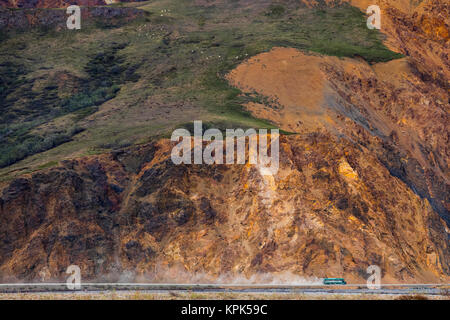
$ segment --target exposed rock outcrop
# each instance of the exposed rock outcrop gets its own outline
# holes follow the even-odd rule
[[[249,103],[248,109],[257,117],[271,120],[285,130],[292,132],[308,133],[319,128],[358,143],[377,155],[394,176],[399,177],[421,196],[429,199],[435,209],[450,223],[448,202],[450,186],[447,172],[448,146],[448,134],[447,124],[449,120],[448,107],[441,102],[448,100],[448,92],[434,82],[425,83],[414,71],[409,58],[371,66],[364,61],[305,54],[294,49],[278,48],[250,59],[231,72],[228,77],[233,84],[249,94],[253,92],[269,97],[270,103],[262,104]]]
[[[118,279],[127,273],[131,279],[143,278],[156,281],[185,281],[194,276],[215,281],[240,276],[289,274],[314,277],[341,275],[354,282],[363,280],[366,266],[377,264],[382,268],[385,281],[417,282],[424,281],[444,281],[449,276],[448,231],[444,222],[425,199],[421,199],[404,183],[391,175],[380,161],[361,147],[319,131],[307,134],[280,138],[280,169],[275,176],[262,176],[256,165],[174,165],[170,159],[171,143],[166,141],[104,155],[63,162],[63,166],[15,180],[3,190],[0,218],[0,270],[3,280],[22,279],[39,279],[43,273],[49,279],[61,279],[68,264],[80,265],[84,279]]]

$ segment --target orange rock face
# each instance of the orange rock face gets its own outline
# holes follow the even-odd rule
[[[316,130],[322,130],[345,137],[361,144],[378,155],[380,160],[388,166],[393,174],[402,178],[406,183],[413,184],[421,196],[429,198],[446,219],[448,219],[448,204],[446,200],[448,183],[446,172],[446,160],[448,156],[447,135],[440,134],[447,131],[448,113],[443,105],[439,101],[448,101],[448,93],[444,89],[430,83],[425,83],[413,71],[408,58],[370,66],[364,61],[305,54],[294,49],[278,48],[250,59],[244,64],[232,71],[228,76],[231,83],[248,93],[254,92],[269,97],[269,105],[250,103],[247,107],[255,116],[273,121],[283,129],[292,132],[306,133]]]
[[[65,161],[58,167],[19,178],[3,188],[0,204],[0,275],[3,281],[64,279],[67,266],[74,264],[80,265],[83,279],[167,281],[232,281],[243,278],[258,281],[295,281],[299,278],[345,277],[349,283],[361,283],[367,278],[366,269],[370,264],[382,267],[383,282],[419,283],[448,282],[450,275],[449,91],[448,6],[445,1],[429,0],[414,6],[414,1],[380,1],[382,12],[382,31],[386,34],[388,47],[406,55],[403,59],[371,65],[360,59],[328,57],[287,48],[277,48],[249,59],[227,75],[228,82],[249,94],[258,94],[267,98],[260,103],[249,103],[246,108],[257,117],[270,120],[283,129],[296,134],[280,136],[280,169],[272,176],[263,176],[256,165],[173,165],[170,156],[172,142],[164,140],[107,154]],[[365,11],[368,1],[351,0]]]
[[[64,162],[63,166],[16,180],[3,190],[0,229],[2,235],[0,269],[3,280],[22,279],[38,279],[44,273],[48,279],[60,279],[69,264],[79,265],[85,278],[117,280],[127,274],[133,279],[160,281],[226,281],[232,279],[257,277],[275,279],[288,275],[314,278],[341,275],[354,282],[363,281],[366,267],[374,263],[382,268],[385,281],[413,282],[446,280],[449,274],[448,231],[444,222],[426,200],[422,199],[400,180],[392,176],[380,161],[357,146],[321,131],[280,138],[280,169],[274,177],[262,176],[256,165],[174,165],[170,159],[171,143],[164,139],[158,143],[105,155]]]

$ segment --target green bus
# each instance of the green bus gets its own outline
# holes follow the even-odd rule
[[[345,285],[347,284],[345,280],[342,278],[324,278],[323,280],[323,284],[326,285]]]

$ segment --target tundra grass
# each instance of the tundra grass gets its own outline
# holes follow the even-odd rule
[[[0,43],[0,65],[3,69],[0,85],[0,97],[2,108],[0,146],[5,159],[0,160],[0,166],[9,166],[0,170],[0,176],[9,177],[9,172],[25,167],[34,167],[75,155],[92,153],[139,142],[163,135],[169,136],[171,130],[194,120],[201,120],[212,125],[247,128],[275,128],[272,123],[252,117],[242,106],[247,102],[266,98],[244,95],[225,81],[224,75],[248,58],[277,46],[291,47],[341,57],[361,57],[370,63],[389,61],[402,56],[389,50],[382,44],[383,36],[379,31],[367,29],[365,15],[357,9],[348,5],[329,8],[284,7],[280,4],[263,5],[256,3],[244,8],[235,2],[201,7],[188,0],[162,0],[120,5],[133,7],[146,11],[146,16],[128,23],[115,23],[111,28],[106,21],[85,22],[79,31],[34,30],[6,35]],[[42,148],[26,149],[35,141],[44,143]],[[71,123],[56,120],[73,113]],[[58,127],[57,123],[63,123],[65,127]]]

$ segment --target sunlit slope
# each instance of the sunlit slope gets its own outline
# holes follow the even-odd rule
[[[285,46],[339,56],[361,56],[369,62],[392,60],[401,56],[383,47],[380,33],[366,29],[364,14],[349,6],[321,9],[301,7],[289,8],[281,5],[275,6],[265,2],[236,4],[226,3],[210,6],[197,5],[189,1],[166,1],[126,4],[134,8],[116,6],[83,11],[83,28],[79,31],[65,30],[65,13],[61,11],[29,11],[22,17],[23,11],[12,12],[16,22],[24,31],[6,29],[0,47],[5,86],[2,96],[2,133],[0,167],[11,166],[2,172],[8,175],[12,169],[16,173],[53,163],[64,158],[99,152],[121,146],[148,141],[151,137],[169,134],[173,128],[196,119],[200,119],[220,127],[271,127],[270,123],[256,119],[242,109],[252,98],[243,95],[225,81],[224,75],[241,62],[258,53],[270,50],[273,46]],[[38,19],[25,18],[30,15],[35,17],[42,14],[50,15],[46,21],[55,21],[56,29],[49,25],[41,26]],[[36,21],[30,27],[29,21]]]
[[[446,1],[382,3],[382,33],[367,29],[365,15],[357,8],[331,1],[276,2],[266,1],[175,1],[161,0],[85,10],[81,32],[65,31],[63,10],[43,11],[56,27],[36,23],[37,11],[13,13],[17,19],[6,20],[25,29],[1,33],[2,102],[1,153],[3,164],[0,222],[0,277],[4,281],[62,279],[66,266],[76,261],[82,269],[83,278],[110,281],[238,281],[296,281],[305,277],[345,277],[348,282],[365,283],[367,266],[375,264],[383,269],[383,283],[449,282],[449,189],[448,29]],[[280,170],[272,176],[264,176],[255,165],[174,165],[169,156],[173,145],[166,139],[177,126],[191,129],[193,120],[203,120],[206,127],[226,128],[277,127],[292,134],[280,137]],[[357,4],[365,12],[364,1]]]

